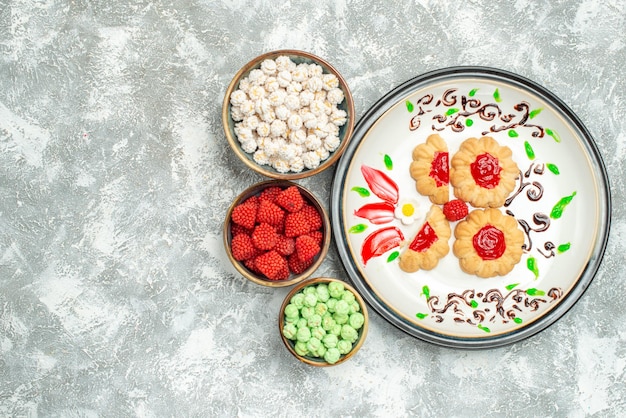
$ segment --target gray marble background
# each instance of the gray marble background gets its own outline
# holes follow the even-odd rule
[[[135,1],[113,0],[0,0],[0,416],[23,417],[316,416],[533,417],[626,416],[625,246],[626,78],[626,0],[489,1],[366,1],[330,0],[273,2],[269,0],[204,0]],[[353,359],[337,367],[318,369],[297,362],[282,346],[276,324],[279,306],[288,289],[268,289],[245,281],[229,264],[222,247],[221,226],[232,197],[262,177],[249,172],[227,147],[220,120],[221,99],[231,78],[246,61],[266,51],[284,48],[302,49],[324,57],[342,72],[353,92],[359,117],[383,94],[404,81],[429,70],[456,65],[488,65],[515,72],[546,86],[573,108],[594,135],[609,171],[614,202],[612,231],[603,265],[586,294],[560,321],[536,336],[508,347],[481,351],[462,351],[433,346],[402,333],[372,311],[369,338]],[[333,171],[302,181],[328,204]],[[346,277],[334,247],[316,275]]]

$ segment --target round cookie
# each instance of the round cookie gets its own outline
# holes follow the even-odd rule
[[[457,225],[454,232],[456,240],[453,245],[453,252],[459,260],[460,266],[464,272],[484,278],[508,274],[520,260],[523,252],[524,234],[518,226],[517,220],[512,216],[504,214],[498,209],[490,208],[486,209],[477,209],[470,212],[466,219]]]
[[[450,182],[454,189],[454,196],[469,203],[474,207],[493,208],[502,206],[508,196],[515,187],[519,169],[517,165],[512,159],[512,153],[509,147],[499,145],[495,139],[486,136],[479,138],[469,138],[462,143],[457,153],[452,157],[451,166]]]

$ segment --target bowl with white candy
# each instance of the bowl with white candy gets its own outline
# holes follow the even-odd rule
[[[225,92],[222,111],[222,117],[226,138],[236,154],[248,167],[270,178],[292,180],[304,178],[318,173],[332,165],[341,156],[354,130],[355,120],[354,102],[349,88],[345,80],[333,66],[323,59],[307,52],[296,50],[279,50],[263,54],[251,60],[238,71]]]

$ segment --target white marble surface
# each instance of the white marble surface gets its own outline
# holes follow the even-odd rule
[[[624,188],[626,153],[626,0],[492,1],[373,1],[321,0],[309,2],[242,1],[0,0],[0,417],[316,416],[533,417],[626,416],[626,315],[623,306],[626,289],[626,194]],[[239,67],[261,52],[285,48],[303,49],[324,57],[342,72],[354,93],[358,117],[390,88],[426,71],[454,65],[488,65],[515,72],[546,86],[572,107],[594,135],[610,175],[614,207],[612,229],[604,264],[583,298],[556,324],[526,341],[494,350],[462,351],[433,346],[402,333],[372,311],[368,340],[352,360],[334,368],[315,369],[294,360],[281,344],[276,325],[278,309],[287,289],[269,289],[246,282],[228,263],[221,242],[222,220],[233,196],[262,177],[249,173],[228,149],[220,121],[220,108],[226,86]],[[302,182],[328,203],[332,171]],[[334,247],[316,275],[346,277]]]

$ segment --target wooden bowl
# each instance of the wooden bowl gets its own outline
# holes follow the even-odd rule
[[[355,122],[355,114],[353,97],[345,80],[333,66],[323,59],[307,52],[296,50],[279,50],[265,53],[251,60],[238,71],[230,83],[225,93],[222,110],[222,118],[224,131],[229,144],[235,153],[243,163],[253,170],[267,177],[286,180],[296,180],[314,175],[333,165],[339,158],[344,151],[353,133]],[[235,127],[237,123],[232,116],[231,94],[239,89],[241,81],[249,76],[252,70],[258,69],[265,60],[273,60],[282,56],[288,57],[296,64],[318,64],[322,67],[324,74],[334,74],[337,78],[339,86],[344,96],[344,100],[336,106],[347,114],[346,121],[339,129],[338,136],[340,140],[339,146],[324,160],[317,167],[308,169],[306,167],[299,172],[278,170],[271,165],[265,164],[260,164],[253,158],[253,154],[244,151],[236,133]]]
[[[331,231],[329,218],[326,210],[322,205],[320,201],[314,194],[304,187],[288,180],[281,180],[275,179],[265,181],[252,185],[241,193],[232,203],[226,214],[223,229],[223,241],[228,258],[238,272],[247,279],[257,284],[272,287],[283,287],[293,285],[302,281],[309,277],[320,265],[327,254],[330,246],[331,236]],[[238,205],[253,196],[258,196],[264,190],[270,187],[279,187],[283,189],[293,186],[297,187],[305,201],[314,207],[320,215],[322,222],[321,230],[322,234],[322,240],[320,246],[320,252],[315,256],[311,265],[299,274],[291,273],[288,278],[279,280],[271,280],[259,273],[257,273],[246,267],[245,263],[236,259],[233,255],[231,244],[233,236],[231,227],[233,210]]]
[[[282,340],[284,344],[290,353],[299,360],[309,365],[323,367],[341,364],[353,356],[360,348],[365,341],[368,329],[369,318],[366,304],[362,298],[352,286],[341,280],[333,278],[323,277],[318,277],[301,282],[291,290],[284,300],[280,309],[278,325]],[[292,299],[295,295],[308,288],[315,287],[321,284],[329,284],[333,282],[342,284],[345,290],[350,292],[354,295],[354,299],[360,308],[360,312],[363,316],[363,322],[361,327],[357,329],[358,334],[357,338],[352,344],[350,351],[340,356],[336,362],[330,363],[323,358],[308,354],[299,353],[296,347],[296,341],[285,336],[284,328],[288,320],[286,316],[285,311],[288,305],[294,305]],[[332,308],[328,308],[329,313]]]

